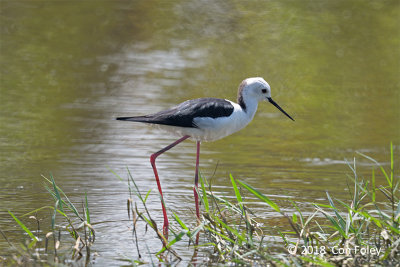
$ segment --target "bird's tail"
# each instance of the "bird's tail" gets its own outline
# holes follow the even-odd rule
[[[135,116],[133,117],[117,117],[116,120],[129,121],[139,122],[150,123],[152,122],[151,118],[147,116]]]

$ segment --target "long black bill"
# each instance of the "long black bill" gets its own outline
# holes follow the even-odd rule
[[[283,110],[274,100],[273,102],[273,99],[269,97],[270,98],[267,98],[269,102],[277,108],[289,118],[293,121],[295,120]]]

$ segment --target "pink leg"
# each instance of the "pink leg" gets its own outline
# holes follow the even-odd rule
[[[161,200],[162,205],[163,217],[164,215],[163,233],[166,238],[168,237],[168,225],[169,225],[163,197],[161,186],[158,174],[155,163],[156,158],[163,153],[167,151],[183,141],[190,137],[191,136],[186,135],[178,140],[162,149],[155,153],[150,156],[150,161],[153,168],[153,170],[157,184],[159,192],[161,196],[162,202]]]

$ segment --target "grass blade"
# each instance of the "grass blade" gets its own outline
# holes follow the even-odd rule
[[[244,182],[240,181],[237,182],[245,188],[252,193],[261,200],[266,203],[275,210],[275,211],[280,212],[280,209],[278,205],[272,201],[266,196],[264,195],[260,192],[251,186]]]
[[[376,191],[375,180],[375,168],[373,168],[372,171],[372,179],[371,177],[372,181],[372,201],[375,202]]]
[[[8,210],[8,212],[18,224],[32,239],[34,241],[29,244],[29,248],[31,248],[38,240],[38,238],[23,224],[12,212]]]
[[[202,194],[204,206],[206,212],[209,212],[209,204],[206,191],[204,183],[204,179],[202,175],[200,175],[201,184]]]
[[[63,212],[64,212],[62,203],[64,202],[62,200],[60,194],[58,190],[58,188],[55,183],[55,181],[52,175],[53,174],[50,174],[52,185],[53,183],[53,189],[56,197],[58,201],[59,207],[59,209]]]
[[[143,204],[144,202],[145,204],[152,190],[151,189],[149,190],[148,191],[145,196]]]
[[[243,209],[242,198],[238,189],[235,181],[232,175],[230,174],[231,183],[232,183],[235,194],[238,201],[238,203],[240,207],[240,208],[243,212]]]
[[[326,192],[327,197],[330,204],[333,208],[333,210],[338,220],[338,222],[343,230],[344,228],[345,230],[346,225],[345,227],[346,224],[343,218],[338,212],[338,211],[333,202],[333,201],[330,196],[328,192]]]
[[[87,194],[85,191],[85,203],[86,219],[87,223],[91,224],[89,223],[91,223],[90,220],[90,215],[88,203]]]
[[[392,187],[392,180],[387,174],[385,170],[381,164],[379,162],[372,158],[362,153],[357,151],[358,154],[368,159],[373,162],[380,168],[386,179],[390,187]]]
[[[189,231],[189,229],[186,225],[178,216],[175,212],[172,212],[174,216],[174,218],[179,224],[183,229]]]
[[[122,178],[114,171],[109,167],[107,165],[107,169],[113,174],[121,181],[125,180]]]

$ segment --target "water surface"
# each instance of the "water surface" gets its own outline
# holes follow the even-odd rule
[[[260,103],[256,116],[247,128],[225,139],[201,145],[201,173],[212,180],[215,191],[222,195],[233,196],[229,184],[229,174],[254,186],[291,211],[287,198],[296,199],[307,212],[313,209],[306,204],[325,200],[325,191],[340,199],[347,197],[350,170],[345,159],[352,162],[356,150],[368,154],[387,166],[391,140],[395,146],[395,158],[399,159],[400,127],[400,21],[398,1],[352,1],[134,1],[129,3],[121,1],[74,2],[62,1],[1,1],[1,95],[0,228],[13,240],[22,240],[23,236],[6,211],[11,210],[18,216],[52,202],[44,188],[42,174],[48,176],[51,172],[60,186],[78,204],[87,191],[94,222],[114,221],[97,224],[98,238],[94,248],[99,254],[96,263],[118,265],[121,258],[137,258],[126,214],[127,184],[118,180],[109,169],[126,179],[128,166],[142,191],[155,189],[148,202],[153,215],[161,223],[163,217],[148,156],[176,139],[146,125],[116,121],[114,117],[146,114],[166,109],[187,99],[202,97],[217,97],[235,100],[238,85],[246,77],[262,76],[271,84],[273,98],[297,121],[291,121],[268,103]],[[157,159],[167,206],[178,212],[186,222],[194,224],[192,191],[194,172],[195,143],[186,141]],[[370,177],[371,163],[357,156],[358,169],[365,178]],[[161,244],[150,234],[142,235],[143,240],[155,253]],[[262,216],[269,218],[276,215],[255,201],[254,209]],[[183,244],[179,252],[188,262],[192,253]],[[1,239],[0,250],[6,256],[8,244]],[[378,176],[380,184],[385,178]]]

